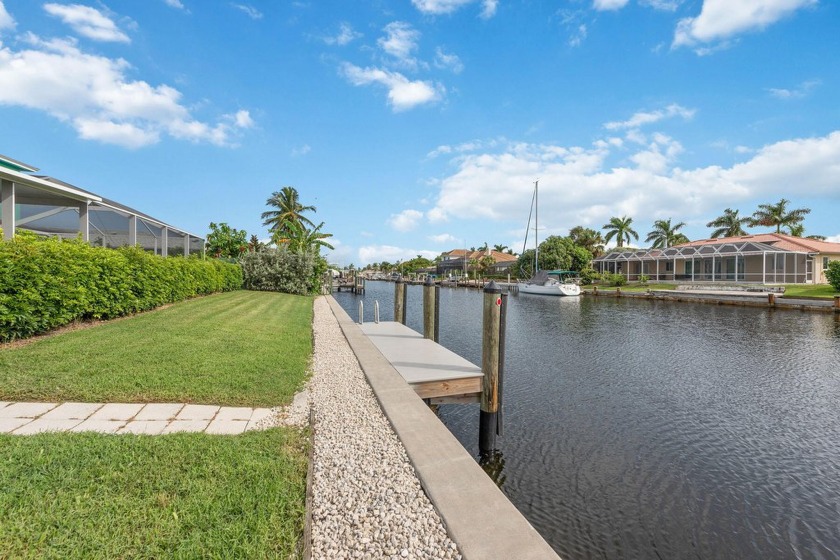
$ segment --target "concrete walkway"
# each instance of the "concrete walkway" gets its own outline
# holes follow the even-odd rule
[[[259,429],[266,425],[273,412],[270,408],[224,407],[212,405],[182,404],[78,403],[0,402],[0,434],[29,435],[44,432],[80,432],[89,431],[113,434],[145,434],[152,435],[182,432],[204,432],[210,434],[239,434],[247,430]]]

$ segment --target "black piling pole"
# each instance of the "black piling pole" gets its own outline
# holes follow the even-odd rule
[[[483,316],[482,365],[483,378],[480,411],[479,440],[479,448],[481,452],[492,451],[496,446],[496,436],[499,424],[498,414],[500,401],[499,380],[500,367],[503,354],[500,345],[503,339],[502,334],[501,314],[503,299],[501,291],[493,280],[484,289]]]

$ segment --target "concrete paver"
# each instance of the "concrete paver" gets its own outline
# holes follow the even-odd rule
[[[157,435],[162,433],[169,423],[169,420],[133,420],[117,431],[116,434],[134,434]]]
[[[206,428],[205,433],[212,434],[218,434],[231,435],[240,434],[244,432],[248,424],[248,420],[223,420],[215,419]]]
[[[143,404],[129,403],[107,403],[89,417],[92,420],[117,420],[128,421],[136,416],[144,406]]]
[[[117,420],[95,419],[91,417],[74,427],[69,431],[76,432],[92,431],[102,433],[115,433],[126,424],[126,420]]]
[[[209,405],[204,405],[186,404],[176,417],[176,420],[205,420],[209,421],[213,419],[220,408],[219,406]]]
[[[260,427],[258,423],[270,416],[273,409],[172,403],[80,403],[76,402],[60,403],[19,403],[2,401],[0,408],[0,433],[12,433],[16,435],[34,434],[46,431],[66,431],[79,432],[90,431],[113,434],[147,434],[152,435],[183,432],[204,432],[215,434],[237,434]]]
[[[179,420],[177,419],[169,423],[162,433],[165,434],[183,432],[200,432],[205,430],[209,424],[211,420]]]
[[[31,418],[0,418],[0,433],[10,433],[14,430],[24,425],[33,421]]]
[[[43,419],[56,420],[71,420],[73,419],[84,420],[103,406],[103,403],[84,403],[68,402],[62,404],[46,413],[42,417]]]
[[[260,421],[265,419],[271,415],[271,409],[267,408],[256,408],[253,412],[246,428],[247,430],[251,430],[255,429],[257,425]]]
[[[14,403],[0,410],[0,418],[35,418],[44,414],[57,406],[57,403],[43,403],[20,402]]]
[[[179,403],[154,403],[145,405],[140,412],[138,412],[134,418],[135,421],[144,420],[173,420],[184,407],[184,405]]]
[[[44,432],[65,431],[69,430],[82,422],[80,419],[50,419],[38,418],[11,432],[16,435],[30,435]]]
[[[243,420],[247,422],[251,417],[254,411],[254,409],[247,407],[221,407],[213,420]]]

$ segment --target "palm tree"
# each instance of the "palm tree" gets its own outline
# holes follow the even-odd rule
[[[496,244],[493,246],[493,250],[497,252],[502,253],[509,249],[509,247],[503,244]]]
[[[617,247],[623,247],[625,240],[628,244],[632,238],[638,240],[639,237],[636,231],[631,228],[632,218],[625,216],[621,218],[615,217],[610,218],[610,222],[606,224],[601,228],[608,231],[604,238],[604,242],[608,243],[614,238],[616,238]]]
[[[569,232],[569,237],[573,243],[584,248],[590,252],[595,259],[604,253],[604,247],[605,241],[601,233],[593,229],[580,226],[574,226]]]
[[[269,227],[269,231],[273,234],[279,232],[281,237],[288,237],[293,231],[294,223],[303,226],[315,227],[313,222],[303,215],[304,212],[316,211],[315,206],[305,206],[300,203],[297,190],[290,186],[285,186],[279,191],[275,191],[266,202],[268,206],[276,208],[262,213],[263,225]]]
[[[723,215],[707,223],[706,227],[718,228],[712,232],[711,238],[728,237],[733,237],[746,235],[747,233],[742,226],[749,224],[752,220],[748,217],[739,217],[738,212],[740,211],[726,208]]]
[[[776,233],[781,233],[781,226],[787,227],[794,226],[801,223],[806,215],[810,213],[810,208],[802,208],[787,210],[787,206],[791,201],[782,198],[777,204],[761,204],[753,214],[749,225],[752,227],[759,226],[776,226]]]
[[[305,227],[300,223],[295,223],[287,222],[287,231],[275,230],[273,240],[277,245],[286,245],[290,251],[297,253],[302,253],[312,251],[318,255],[321,247],[325,247],[334,251],[334,246],[324,240],[332,236],[332,234],[320,232],[324,222],[310,230]]]
[[[687,238],[682,234],[676,232],[687,224],[683,222],[673,225],[671,223],[671,219],[666,220],[658,220],[654,222],[653,229],[647,236],[645,242],[653,242],[652,248],[667,248],[681,242],[686,242]]]

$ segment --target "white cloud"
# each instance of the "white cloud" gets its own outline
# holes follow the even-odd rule
[[[639,2],[643,5],[651,7],[658,10],[674,12],[682,4],[682,0],[642,0]]]
[[[382,50],[389,55],[400,65],[410,69],[416,69],[418,65],[418,61],[412,56],[418,47],[418,42],[421,34],[407,23],[399,21],[395,21],[386,25],[384,29],[386,36],[378,39],[377,43]]]
[[[229,116],[233,122],[236,127],[245,129],[254,127],[254,122],[250,115],[250,112],[246,110],[239,110],[234,114]]]
[[[441,15],[450,14],[458,10],[467,5],[477,2],[479,0],[412,0],[412,4],[422,13],[428,15]],[[493,17],[497,10],[498,4],[498,0],[480,0],[482,7],[480,17],[487,19]]]
[[[411,109],[417,106],[438,101],[445,94],[445,89],[442,85],[420,80],[414,81],[409,80],[402,74],[376,68],[361,68],[349,63],[344,63],[341,67],[341,73],[354,85],[359,86],[377,83],[384,86],[388,89],[388,101],[395,112]]]
[[[180,9],[184,10],[186,8],[180,0],[164,0],[165,3],[169,6],[173,8]]]
[[[13,29],[16,27],[16,23],[13,17],[7,11],[2,0],[0,0],[0,30],[7,29]]]
[[[763,29],[802,8],[817,4],[817,0],[755,0],[736,2],[729,0],[704,0],[700,15],[693,18],[684,18],[678,22],[671,48],[683,46],[690,47],[727,40],[741,33]],[[698,54],[709,54],[709,49],[699,48]]]
[[[125,33],[121,31],[111,19],[98,10],[94,8],[77,4],[64,5],[52,3],[47,3],[43,7],[48,14],[57,17],[79,34],[88,38],[99,41],[129,43],[130,39]]]
[[[505,139],[494,139],[486,141],[476,140],[455,145],[440,145],[428,153],[426,157],[432,159],[442,155],[459,154],[496,147],[501,142]]]
[[[197,142],[208,142],[218,145],[230,145],[234,139],[234,131],[250,123],[250,116],[247,111],[222,116],[217,124],[213,125],[196,120],[182,103],[179,91],[167,85],[153,86],[144,81],[130,81],[125,74],[132,68],[125,59],[113,59],[83,52],[73,39],[45,41],[29,32],[21,38],[32,47],[17,51],[0,46],[0,104],[21,106],[46,112],[56,118],[73,126],[81,138],[135,148],[158,142],[162,134]]]
[[[419,224],[423,217],[423,213],[416,210],[408,209],[396,214],[392,214],[386,222],[394,229],[401,232],[407,232],[416,228]]]
[[[677,215],[681,220],[705,220],[709,213],[742,202],[790,195],[791,185],[796,185],[796,195],[805,198],[836,198],[837,188],[836,179],[840,174],[840,130],[825,136],[782,141],[763,147],[745,161],[728,167],[714,165],[689,169],[679,167],[677,159],[683,148],[677,140],[661,134],[653,134],[648,144],[637,147],[633,144],[618,145],[607,140],[596,141],[589,147],[567,147],[552,145],[509,143],[499,151],[474,153],[455,161],[456,171],[441,180],[435,205],[426,214],[430,221],[439,222],[456,217],[460,220],[478,219],[493,222],[522,221],[523,227],[527,218],[534,180],[540,178],[540,214],[545,217],[546,235],[579,224],[597,228],[614,215],[631,215],[639,224]]]
[[[454,74],[459,74],[463,71],[464,66],[460,59],[457,55],[446,53],[441,47],[437,47],[434,62],[435,66],[441,69],[450,69]]]
[[[618,10],[622,8],[627,4],[629,0],[593,0],[593,9],[600,11],[613,11]]]
[[[488,19],[493,17],[496,13],[498,6],[498,0],[483,0],[482,5],[482,10],[480,16],[484,19]]]
[[[352,26],[348,23],[342,22],[339,27],[339,31],[336,35],[324,38],[324,42],[329,45],[333,45],[344,46],[350,43],[354,40],[362,37],[362,34],[353,30]]]
[[[840,234],[836,235],[830,236],[827,236],[826,241],[834,243],[840,243]]]
[[[404,248],[387,245],[371,245],[361,247],[357,253],[362,265],[378,262],[386,261],[392,263],[409,260],[414,258],[418,255],[430,259],[437,257],[441,253],[433,251]]]
[[[568,44],[572,47],[579,47],[587,37],[588,32],[586,24],[580,24],[577,28],[575,32],[571,35]]]
[[[694,115],[696,111],[693,109],[688,109],[677,104],[671,104],[663,109],[649,112],[638,112],[626,121],[617,121],[605,123],[604,127],[609,130],[634,129],[644,125],[655,123],[667,118],[677,117],[681,117],[686,120],[690,120]]]
[[[293,157],[300,157],[306,155],[311,152],[311,148],[307,143],[299,147],[293,148],[291,155]]]
[[[245,14],[252,19],[257,20],[263,18],[263,13],[254,7],[246,4],[231,3],[231,6],[241,11]]]
[[[428,236],[428,239],[436,243],[441,244],[453,244],[462,241],[452,235],[447,233],[443,234]]]
[[[804,82],[803,82],[793,89],[768,88],[769,93],[774,97],[785,100],[792,99],[797,99],[806,97],[814,88],[821,84],[821,80],[809,80]]]

